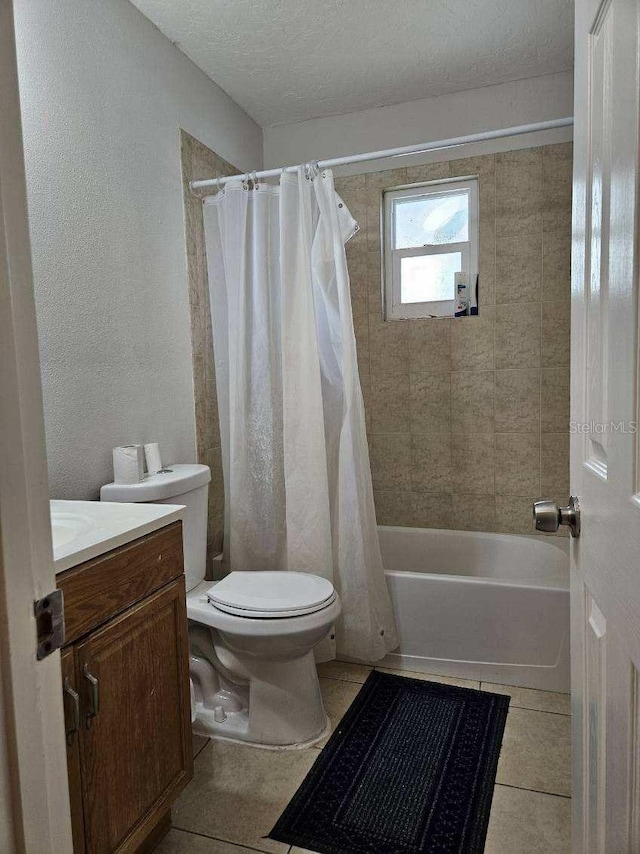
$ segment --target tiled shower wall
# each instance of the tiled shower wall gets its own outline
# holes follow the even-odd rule
[[[207,551],[207,566],[211,569],[211,558],[221,551],[224,531],[224,494],[212,333],[204,237],[202,203],[189,189],[189,181],[205,177],[218,177],[237,173],[236,169],[186,132],[181,131],[181,155],[184,196],[186,255],[188,276],[196,430],[197,457],[199,462],[209,466],[212,474],[209,492]]]
[[[377,514],[379,523],[531,533],[531,501],[543,496],[566,502],[568,491],[570,233],[572,146],[568,143],[336,179],[336,186],[362,227],[347,247],[360,371],[366,409]],[[389,186],[478,174],[480,186],[480,315],[472,318],[382,322],[381,300],[380,193]],[[210,557],[221,550],[224,522],[224,499],[214,365],[201,202],[188,191],[188,180],[231,174],[237,170],[197,140],[182,131],[182,158],[198,460],[210,466],[208,549]]]
[[[544,496],[567,503],[569,484],[570,255],[572,144],[566,143],[336,179],[336,187],[362,228],[347,246],[360,373],[367,417],[372,472],[378,522],[384,524],[523,533],[532,533],[531,503]],[[469,175],[479,175],[480,257],[479,316],[467,318],[382,321],[381,297],[380,205],[382,189],[394,186]]]

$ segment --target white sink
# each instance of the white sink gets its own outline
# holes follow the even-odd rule
[[[154,531],[182,518],[184,507],[180,505],[136,503],[118,503],[94,501],[74,501],[52,500],[50,504],[54,563],[56,572],[61,572]]]
[[[52,536],[54,552],[67,545],[88,531],[96,524],[92,519],[77,512],[61,510],[52,506],[51,511]]]

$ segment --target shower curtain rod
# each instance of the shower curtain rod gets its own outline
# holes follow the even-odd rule
[[[420,144],[317,161],[318,168],[322,169],[389,158],[405,156],[461,146],[468,144],[572,126],[573,116],[559,119],[474,134],[428,143]],[[256,179],[276,177],[283,173],[296,170],[299,166],[286,166],[284,167],[210,179],[195,180],[190,182],[190,189],[195,190],[206,188],[217,188],[234,179]]]

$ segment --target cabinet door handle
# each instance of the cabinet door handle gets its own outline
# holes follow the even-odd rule
[[[67,709],[70,704],[71,708],[71,724],[66,724],[66,739],[69,746],[73,743],[74,735],[78,732],[80,725],[80,700],[78,692],[72,686],[67,676],[64,681],[64,687],[63,687],[65,702],[65,723],[67,720]]]
[[[91,720],[98,714],[100,705],[99,694],[99,682],[97,677],[90,672],[88,662],[83,665],[83,675],[89,684],[89,689],[90,709],[85,715],[85,720],[87,729],[91,726]]]

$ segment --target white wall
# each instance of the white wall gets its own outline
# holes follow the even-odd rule
[[[445,139],[478,132],[571,116],[573,112],[573,76],[571,72],[564,72],[379,108],[269,128],[264,131],[264,164],[266,168]],[[571,130],[559,130],[447,151],[447,158],[570,140]],[[393,160],[393,166],[442,160],[443,152]],[[388,168],[392,164],[388,160],[349,168],[350,172],[365,172]]]
[[[160,441],[167,462],[195,460],[195,434],[179,138],[180,126],[241,169],[260,168],[262,157],[262,130],[126,0],[17,0],[15,11],[34,271],[43,377],[51,495],[62,498],[96,498],[101,484],[111,479],[110,448],[121,443]]]

